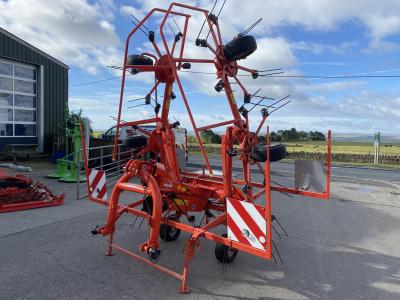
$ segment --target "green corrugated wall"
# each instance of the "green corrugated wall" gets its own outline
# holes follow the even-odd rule
[[[57,63],[23,44],[0,32],[0,57],[34,65],[43,66],[44,70],[43,84],[44,108],[44,151],[51,154],[54,138],[61,133],[58,125],[64,121],[64,114],[65,106],[68,101],[68,68]],[[13,138],[1,138],[1,143],[19,143],[18,138]]]

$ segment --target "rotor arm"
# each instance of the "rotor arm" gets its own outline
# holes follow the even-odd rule
[[[249,93],[241,82],[237,77],[235,74],[233,77],[242,90],[244,94],[244,103],[249,103],[251,98],[251,94]]]
[[[252,75],[253,79],[256,79],[259,75],[259,71],[254,69],[252,69],[238,65],[237,64],[237,69],[239,69],[246,72],[250,73]]]
[[[151,96],[151,95],[155,90],[160,83],[160,82],[158,79],[155,84],[147,94]]]
[[[206,63],[215,64],[214,60],[206,59],[201,59],[185,58],[173,58],[172,61],[175,62],[180,62],[185,63],[183,62],[198,63]]]

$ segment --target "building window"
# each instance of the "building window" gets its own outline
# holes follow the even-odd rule
[[[6,60],[0,60],[0,137],[37,137],[37,68],[33,66]]]

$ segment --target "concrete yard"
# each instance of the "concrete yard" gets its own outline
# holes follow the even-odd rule
[[[331,200],[325,201],[295,196],[291,198],[279,193],[272,193],[272,210],[290,236],[279,239],[275,234],[274,239],[285,264],[268,261],[240,252],[237,259],[227,267],[226,273],[222,276],[222,265],[214,258],[214,243],[205,240],[190,267],[189,281],[190,295],[178,294],[179,281],[119,253],[111,257],[104,256],[107,239],[90,233],[94,226],[104,224],[106,209],[85,199],[76,201],[75,184],[67,184],[44,178],[53,166],[46,163],[31,162],[34,172],[29,174],[34,180],[43,181],[57,194],[66,192],[66,203],[62,206],[0,214],[0,299],[223,299],[400,299],[400,171],[336,167],[332,169]],[[115,239],[117,243],[136,252],[140,243],[146,240],[148,229],[145,223],[138,230],[139,222],[132,228],[133,216],[123,216],[120,220]],[[183,250],[186,234],[182,234],[176,242],[166,243],[160,263],[180,272],[183,264]],[[293,164],[275,163],[272,167],[272,179],[287,187],[293,184]],[[197,168],[202,164],[199,157],[193,155],[190,159],[191,168]],[[219,158],[212,158],[212,165],[220,165]],[[262,182],[261,174],[254,173],[255,178]]]

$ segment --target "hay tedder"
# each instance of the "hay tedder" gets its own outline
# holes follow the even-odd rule
[[[330,131],[327,144],[327,160],[309,165],[305,162],[296,165],[296,186],[292,188],[271,184],[270,163],[285,158],[286,152],[284,145],[271,145],[267,128],[266,144],[259,144],[259,134],[270,113],[269,108],[277,109],[277,100],[274,107],[264,105],[261,111],[262,121],[254,132],[250,131],[248,112],[267,97],[260,97],[257,103],[252,102],[255,95],[249,93],[238,78],[238,71],[244,72],[255,79],[263,72],[238,65],[238,61],[252,54],[257,48],[256,39],[244,32],[228,43],[223,44],[217,16],[207,10],[179,3],[171,3],[168,9],[153,8],[134,28],[127,37],[125,51],[117,127],[117,133],[115,138],[114,157],[117,153],[118,130],[125,126],[138,126],[146,124],[156,124],[156,129],[151,132],[145,132],[148,136],[139,153],[124,166],[124,172],[113,188],[109,199],[106,192],[104,171],[88,169],[85,156],[88,192],[90,200],[109,207],[105,224],[94,229],[91,233],[109,236],[107,254],[112,255],[114,250],[124,253],[182,281],[179,292],[188,292],[187,281],[189,264],[200,244],[200,237],[216,242],[215,255],[221,263],[230,263],[236,258],[238,251],[243,251],[268,260],[273,258],[272,222],[276,219],[271,212],[271,191],[300,195],[323,199],[329,199],[330,171]],[[214,89],[219,92],[224,91],[232,114],[231,120],[197,128],[180,76],[180,71],[190,69],[192,64],[210,64],[215,67],[218,82]],[[170,104],[176,97],[172,90],[176,84],[193,128],[205,165],[201,173],[179,170],[172,129],[179,124],[169,122]],[[153,118],[123,122],[121,116],[127,75],[139,75],[143,72],[154,72],[156,83],[143,99],[149,103],[156,88],[164,84],[164,96],[161,104],[155,103]],[[125,212],[147,220],[150,229],[149,238],[140,245],[140,251],[146,254],[148,258],[141,256],[114,243],[113,238],[118,220]],[[198,37],[195,42],[196,46],[206,48],[214,54],[213,60],[185,57],[185,46],[191,13],[204,14],[206,27],[209,31],[211,42]],[[226,132],[222,137],[221,147],[222,177],[214,174],[200,137],[202,130],[226,126]],[[163,248],[159,244],[176,240],[182,231],[188,233],[184,253],[183,273],[178,273],[157,263]],[[136,55],[129,54],[133,38],[140,28],[145,34],[154,50]],[[178,32],[173,39],[167,40],[165,32],[166,23],[172,18],[179,19],[183,24],[183,30]],[[150,17],[156,14],[162,17],[158,32],[143,30]],[[244,94],[244,103],[238,108],[231,85],[234,81]],[[254,182],[251,177],[251,165],[256,165],[265,177],[263,182]],[[240,160],[243,178],[237,179],[233,174],[233,157]],[[133,200],[128,204],[122,203],[119,198],[123,192],[132,193],[132,198],[140,194],[139,199]],[[196,222],[196,215],[203,215],[200,222]],[[265,200],[254,203],[262,195]],[[161,46],[156,42],[161,38]],[[297,176],[301,170],[304,174]],[[84,150],[86,145],[82,139]],[[247,108],[254,103],[253,108]]]

